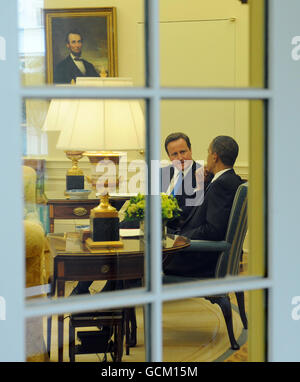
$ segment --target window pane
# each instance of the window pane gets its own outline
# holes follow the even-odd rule
[[[25,358],[27,362],[49,362],[50,360],[47,350],[47,317],[37,316],[39,317],[31,317],[26,320],[25,329]]]
[[[139,209],[139,215],[127,208],[130,198],[140,194],[145,195],[146,168],[145,163],[145,105],[143,100],[112,100],[24,99],[22,131],[24,139],[23,173],[24,181],[24,222],[26,249],[26,269],[27,287],[48,284],[49,277],[58,276],[56,272],[60,266],[64,267],[64,281],[72,283],[72,288],[68,291],[62,287],[60,295],[68,296],[76,286],[77,293],[94,293],[102,291],[104,286],[109,290],[142,286],[141,278],[144,273],[144,237],[140,235],[140,219],[143,219],[144,207]],[[68,262],[72,269],[68,268],[67,264],[61,265],[60,260]],[[121,78],[115,78],[111,81],[120,83]],[[104,195],[108,195],[108,205]],[[105,84],[111,80],[107,77]]]
[[[131,78],[136,86],[145,86],[145,71],[143,67],[145,44],[139,33],[140,27],[144,29],[144,1],[136,0],[128,2],[120,1],[115,1],[113,7],[107,7],[107,2],[100,0],[88,7],[85,1],[80,2],[74,1],[63,2],[52,0],[19,0],[19,46],[21,81],[24,86],[32,86],[56,83],[68,83],[80,76],[94,77],[99,75],[113,77],[118,76]],[[73,40],[70,44],[66,39],[72,31]],[[72,60],[81,57],[84,61]],[[70,53],[75,55],[70,59]]]
[[[161,86],[196,87],[264,87],[264,41],[265,37],[264,26],[264,1],[243,3],[236,0],[209,0],[205,1],[189,0],[183,3],[179,0],[161,0],[160,5],[160,38],[161,70]]]
[[[179,172],[175,161],[185,161],[183,187],[178,190],[176,198],[181,209],[180,218],[169,220],[167,224],[170,233],[187,237],[193,240],[210,240],[218,242],[224,240],[232,243],[231,249],[217,248],[204,248],[196,241],[182,251],[168,255],[164,261],[164,270],[167,276],[164,282],[176,281],[176,276],[203,278],[213,277],[217,273],[219,278],[226,274],[237,275],[265,275],[264,215],[264,173],[264,105],[262,101],[235,100],[220,101],[184,100],[163,100],[161,104],[161,133],[162,137],[161,156],[171,181],[164,177],[165,189],[169,193],[173,175]],[[233,166],[234,174],[231,170],[224,174],[220,172],[233,167],[228,157],[234,157],[234,140],[238,146],[238,154]],[[239,199],[234,200],[238,186],[246,181],[248,188],[241,192]],[[243,193],[248,189],[248,214],[243,201]],[[204,165],[210,174],[205,178],[198,177]],[[233,205],[239,220],[229,219]],[[189,186],[192,192],[188,192],[188,170],[191,175],[190,183],[195,182],[194,186]],[[190,141],[190,149],[186,140],[178,132],[186,134]],[[168,142],[169,151],[165,151],[164,142]],[[219,178],[210,183],[215,175]],[[235,240],[230,236],[236,232]],[[232,224],[228,225],[229,220]]]
[[[119,362],[144,362],[145,359],[143,306],[139,306],[134,309],[120,308],[101,310],[96,310],[92,312],[70,313],[66,312],[66,314],[31,318],[26,320],[26,360],[30,362],[57,362],[60,360],[64,362],[110,362],[114,361]],[[58,333],[61,327],[63,332]]]
[[[246,319],[244,322],[248,325],[248,329],[244,327],[239,311],[238,305],[235,293],[229,293],[230,308],[232,313],[232,320],[234,339],[238,345],[239,349],[232,349],[224,317],[219,304],[225,304],[225,298],[199,298],[194,298],[165,302],[163,306],[163,358],[164,362],[242,362],[265,361],[265,346],[264,339],[266,316],[265,291],[245,291],[244,296]],[[238,298],[241,299],[241,293]]]

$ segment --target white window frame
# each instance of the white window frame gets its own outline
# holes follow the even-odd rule
[[[268,291],[268,361],[300,361],[299,349],[300,323],[292,319],[292,297],[300,293],[299,279],[300,259],[298,254],[297,231],[300,208],[296,198],[300,182],[296,173],[289,177],[293,198],[286,198],[286,184],[282,184],[289,164],[294,163],[292,170],[297,171],[298,157],[296,142],[300,137],[300,116],[297,110],[299,86],[298,64],[290,58],[291,38],[300,33],[297,17],[300,12],[299,0],[289,0],[288,4],[280,0],[270,0],[268,12],[269,44],[268,61],[269,89],[249,89],[160,88],[159,73],[159,0],[145,0],[145,6],[148,68],[148,83],[146,88],[119,89],[77,88],[70,93],[68,89],[57,89],[53,87],[21,88],[19,74],[17,8],[17,0],[7,2],[0,15],[1,35],[6,41],[5,60],[0,59],[0,74],[1,78],[0,99],[2,122],[2,137],[1,160],[3,185],[0,189],[3,216],[1,234],[2,251],[0,273],[0,295],[6,303],[6,320],[0,320],[0,361],[25,361],[25,330],[24,319],[37,316],[121,306],[146,305],[146,361],[162,362],[162,305],[164,301],[242,290],[256,290],[263,289]],[[50,301],[39,301],[24,303],[24,247],[22,219],[22,181],[21,166],[22,148],[20,122],[22,98],[54,98],[62,98],[133,98],[146,99],[148,106],[147,161],[160,158],[160,104],[162,99],[255,99],[267,101],[268,123],[268,201],[267,205],[268,229],[268,257],[267,277],[246,277],[198,282],[191,285],[161,287],[160,201],[158,196],[149,197],[148,227],[147,262],[148,289],[131,291],[130,295],[125,291]],[[290,134],[288,150],[281,145],[288,140],[285,134]],[[152,189],[158,190],[159,184],[152,184]]]

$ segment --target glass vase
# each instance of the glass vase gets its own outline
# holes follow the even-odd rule
[[[144,220],[143,220],[139,222],[140,226],[140,236],[144,236],[145,232]]]
[[[164,220],[162,222],[162,238],[161,236],[162,242],[162,246],[164,247],[166,246],[167,234],[167,222],[168,221]],[[140,221],[140,236],[142,236],[144,237],[145,232],[145,228],[144,221]]]

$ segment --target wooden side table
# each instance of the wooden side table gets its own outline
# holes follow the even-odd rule
[[[84,243],[80,243],[78,250],[71,252],[66,250],[66,240],[63,234],[49,234],[48,236],[50,245],[51,255],[53,259],[52,296],[65,297],[65,285],[66,281],[114,280],[130,280],[144,277],[144,241],[139,239],[129,238],[123,238],[123,248],[111,249],[104,248],[97,253],[91,253]],[[190,246],[190,240],[183,237],[180,243],[176,244],[175,239],[172,235],[168,235],[166,241],[166,246],[162,249],[163,257],[167,255],[171,255],[184,248]],[[57,331],[58,337],[58,361],[63,362],[63,347],[64,329],[63,324],[64,316],[59,314]],[[49,341],[49,336],[47,345],[50,350]],[[51,328],[51,319],[49,324]]]
[[[66,197],[63,193],[53,192],[47,192],[46,195],[47,199],[47,203],[49,207],[49,211],[50,233],[54,233],[54,219],[88,219],[90,215],[90,211],[99,204],[99,199],[92,193],[88,199],[70,199]],[[110,202],[118,211],[122,206],[130,197],[121,195],[119,196],[113,196],[110,198]]]

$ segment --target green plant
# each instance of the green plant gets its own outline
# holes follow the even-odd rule
[[[139,193],[137,196],[131,198],[127,207],[125,211],[125,220],[129,221],[136,220],[140,221],[144,220],[145,210],[145,202],[146,204],[145,196]],[[168,220],[173,219],[179,216],[181,211],[178,204],[177,199],[172,195],[168,195],[164,193],[161,193],[161,200],[162,220]]]

